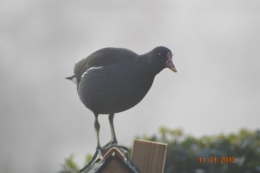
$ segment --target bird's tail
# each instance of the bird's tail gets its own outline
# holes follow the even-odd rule
[[[75,75],[73,75],[69,77],[64,78],[70,80],[75,83],[77,84],[77,79]]]
[[[72,76],[64,78],[70,80],[74,80],[72,79],[75,78],[75,75]]]

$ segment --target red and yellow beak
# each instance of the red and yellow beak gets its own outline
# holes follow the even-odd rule
[[[172,61],[172,54],[169,52],[167,55],[166,67],[173,71],[173,72],[177,72],[177,71]]]

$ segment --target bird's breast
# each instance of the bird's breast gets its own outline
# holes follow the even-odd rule
[[[144,73],[141,69],[129,66],[130,65],[112,65],[107,67],[99,67],[91,68],[86,72],[82,76],[79,86],[78,91],[79,96],[84,105],[94,112],[101,114],[105,114],[121,112],[126,110],[136,105],[142,100],[149,90],[153,82],[154,76],[150,76],[146,73]]]

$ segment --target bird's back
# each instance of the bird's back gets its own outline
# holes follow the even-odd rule
[[[76,64],[74,68],[74,73],[75,77],[77,80],[77,85],[80,83],[81,77],[89,68],[94,67],[99,67],[116,64],[121,64],[119,63],[125,62],[125,63],[132,60],[134,58],[138,56],[136,53],[130,50],[122,48],[103,48],[91,54],[87,57],[83,59]]]

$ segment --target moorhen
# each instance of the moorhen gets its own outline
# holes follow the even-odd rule
[[[140,55],[130,50],[122,48],[103,48],[91,54],[77,63],[74,68],[74,75],[68,78],[77,84],[77,89],[79,97],[84,105],[94,113],[95,117],[94,125],[97,139],[97,145],[96,156],[97,152],[102,156],[104,153],[104,148],[111,148],[111,146],[121,147],[125,149],[125,147],[117,145],[117,141],[113,123],[114,114],[131,108],[140,102],[148,92],[151,87],[155,77],[159,72],[165,68],[170,68],[173,72],[177,72],[172,61],[172,54],[171,50],[163,46],[159,46],[151,50],[150,52]],[[109,120],[111,131],[111,141],[102,148],[100,144],[99,135],[100,125],[98,121],[98,114],[109,114]]]

